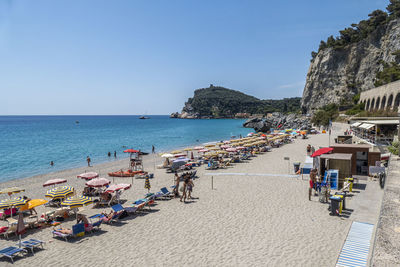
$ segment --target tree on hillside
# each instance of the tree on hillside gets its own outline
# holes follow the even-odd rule
[[[386,9],[388,10],[390,15],[396,17],[400,17],[400,0],[390,0],[390,4],[388,5]]]

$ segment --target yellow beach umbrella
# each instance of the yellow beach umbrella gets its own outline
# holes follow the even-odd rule
[[[23,211],[35,208],[36,207],[47,203],[49,201],[42,199],[33,199],[29,201],[24,205],[24,206],[20,208],[20,211]]]
[[[220,142],[215,145],[221,146],[219,145],[224,145],[224,143],[222,142]]]
[[[93,202],[92,198],[85,196],[74,196],[68,198],[61,203],[61,206],[73,208],[81,207],[93,203]]]
[[[183,152],[180,150],[175,150],[170,153],[172,154],[178,154]]]
[[[221,148],[217,147],[210,147],[209,150],[219,150]]]
[[[185,148],[184,151],[192,151],[194,149],[190,148]]]
[[[209,148],[210,147],[214,147],[214,144],[208,144],[203,147],[205,147]]]
[[[55,199],[62,199],[74,193],[74,188],[70,186],[63,186],[55,188],[54,188],[46,192],[45,197],[47,197]]]

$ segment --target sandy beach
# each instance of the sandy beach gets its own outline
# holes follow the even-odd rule
[[[353,220],[376,223],[383,193],[376,181],[359,181],[367,186],[350,198],[347,205],[353,212],[348,218],[328,216],[328,205],[318,202],[317,197],[313,197],[312,201],[308,201],[308,177],[288,177],[293,174],[293,161],[304,162],[306,154],[306,147],[309,143],[316,148],[329,145],[328,134],[311,135],[307,140],[298,139],[291,143],[253,158],[248,163],[238,163],[228,168],[214,171],[205,170],[205,166],[197,167],[199,178],[194,181],[193,197],[197,198],[185,204],[176,199],[157,201],[151,212],[128,217],[112,225],[102,225],[100,231],[66,242],[52,237],[51,228],[29,231],[22,238],[36,238],[46,241],[45,249],[16,260],[13,266],[95,266],[158,266],[176,265],[182,266],[334,266],[350,226]],[[101,177],[109,178],[105,173],[128,167],[128,160],[120,160],[87,167],[68,170],[2,183],[0,187],[19,186],[27,189],[23,194],[33,198],[43,198],[48,188],[43,188],[42,184],[49,179],[58,178],[68,179],[68,185],[75,187],[78,193],[82,191],[85,181],[75,177],[85,171],[95,171],[100,173]],[[173,174],[166,173],[164,169],[155,169],[155,163],[160,165],[162,158],[151,155],[145,157],[144,168],[156,176],[151,181],[151,192],[155,192],[165,186],[169,188],[173,183]],[[121,198],[125,200],[124,206],[130,206],[133,201],[142,197],[146,192],[143,179],[134,179],[132,188],[124,192]],[[88,205],[82,213],[92,215],[111,208],[95,209]],[[18,239],[14,235],[8,240],[1,239],[0,243],[2,247],[16,244]],[[12,266],[8,258],[0,258],[0,266]],[[63,227],[71,227],[76,221],[72,218],[63,223]],[[331,138],[344,129],[335,124]],[[116,182],[130,183],[132,178],[115,178]],[[42,206],[36,209],[40,214],[51,209]],[[290,167],[288,171],[288,163],[283,157],[290,157]],[[211,176],[210,173],[228,174]],[[214,189],[210,189],[212,178]],[[251,175],[234,175],[246,173]],[[7,225],[3,220],[1,226]]]

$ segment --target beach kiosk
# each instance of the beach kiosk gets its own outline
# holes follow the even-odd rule
[[[353,155],[351,154],[339,153],[333,153],[331,154],[324,154],[320,156],[320,163],[321,173],[325,173],[326,170],[337,170],[338,172],[338,176],[337,185],[335,185],[336,189],[343,187],[343,184],[345,180],[345,178],[349,177],[353,174],[351,173],[352,167],[352,159]]]

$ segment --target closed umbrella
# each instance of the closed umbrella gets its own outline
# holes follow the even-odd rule
[[[74,193],[74,188],[70,186],[60,186],[62,187],[57,187],[50,190],[45,194],[45,197],[48,197],[54,199],[62,199]]]
[[[19,247],[21,247],[21,235],[25,233],[26,229],[25,231],[25,226],[23,217],[23,213],[21,212],[20,214],[19,212],[18,219],[16,234],[19,236]]]
[[[93,202],[92,198],[85,196],[75,196],[65,199],[62,203],[61,201],[61,206],[72,208],[76,208],[91,204]]]
[[[146,188],[149,192],[151,187],[150,183],[149,176],[146,176],[144,188]]]
[[[65,179],[53,179],[46,181],[43,185],[43,187],[46,187],[47,186],[59,184],[67,182],[67,180]]]
[[[77,176],[77,178],[83,178],[81,179],[91,180],[91,179],[99,177],[99,174],[95,172],[86,172],[84,173],[83,173]]]
[[[110,184],[111,182],[111,181],[105,178],[96,178],[91,180],[87,182],[86,181],[86,186],[91,187],[102,187]]]

